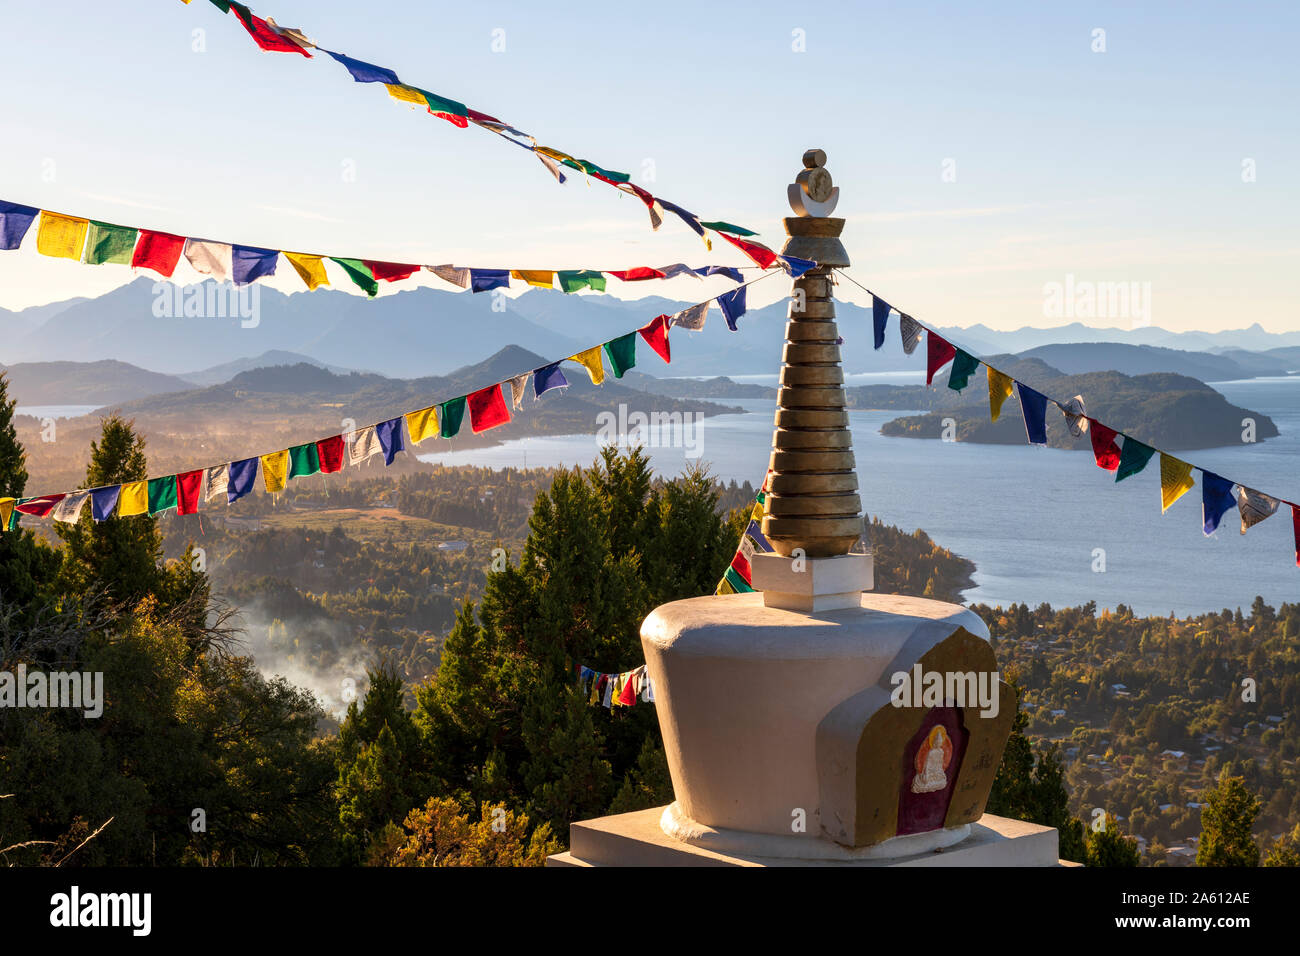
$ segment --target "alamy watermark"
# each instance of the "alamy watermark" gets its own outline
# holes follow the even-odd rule
[[[159,280],[152,286],[153,300],[152,311],[154,318],[239,318],[241,327],[254,328],[260,324],[260,285],[253,283],[239,286],[231,282],[204,282],[196,285],[182,286]]]
[[[950,703],[960,708],[978,708],[982,717],[994,718],[998,715],[1000,703],[999,686],[999,672],[974,671],[960,672],[956,671],[944,672],[924,671],[918,662],[911,671],[899,671],[891,675],[891,704],[895,707],[933,708]]]
[[[20,663],[15,671],[0,671],[0,708],[65,708],[82,709],[86,718],[99,718],[103,711],[103,673],[27,671],[26,664]]]
[[[647,447],[679,447],[685,449],[685,457],[689,459],[699,458],[702,453],[704,412],[656,412],[629,411],[626,404],[620,403],[617,414],[612,411],[602,411],[596,416],[597,439],[601,444],[618,446],[638,444]]]
[[[1064,282],[1050,281],[1043,285],[1043,313],[1045,317],[1059,319],[1128,319],[1134,328],[1149,326],[1152,320],[1151,282],[1077,280],[1073,274],[1066,274]]]

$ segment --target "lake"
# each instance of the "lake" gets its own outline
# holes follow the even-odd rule
[[[46,405],[44,406],[15,406],[15,415],[27,415],[42,419],[47,418],[71,418],[89,414],[103,405]]]
[[[1291,517],[1287,507],[1242,537],[1235,512],[1229,514],[1213,538],[1201,534],[1200,484],[1161,515],[1157,458],[1140,474],[1119,483],[1093,463],[1091,454],[1031,446],[994,446],[881,436],[879,427],[903,411],[850,411],[863,504],[869,514],[909,531],[921,527],[941,545],[976,562],[975,587],[963,594],[965,601],[1006,605],[1015,601],[1064,607],[1095,601],[1099,608],[1126,604],[1142,615],[1189,614],[1247,606],[1260,594],[1272,605],[1300,600],[1300,569],[1296,566]],[[1266,442],[1186,453],[1186,459],[1262,491],[1300,501],[1300,378],[1263,378],[1213,385],[1233,403],[1272,416],[1282,435]],[[657,435],[649,450],[656,474],[678,474],[695,451],[720,479],[760,483],[766,471],[773,426],[773,400],[722,399],[748,411],[704,419],[699,430]],[[425,461],[496,468],[589,465],[599,451],[596,435],[524,438],[494,448],[420,456]],[[1104,571],[1093,571],[1100,555],[1104,551]],[[1004,413],[1019,414],[1014,400]]]

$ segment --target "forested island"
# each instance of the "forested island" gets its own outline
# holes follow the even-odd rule
[[[1252,440],[1264,440],[1279,435],[1270,416],[1231,404],[1222,394],[1197,379],[1166,372],[1130,376],[1114,371],[1066,375],[1038,360],[999,355],[989,361],[1007,374],[1064,403],[1076,395],[1083,397],[1087,414],[1142,441],[1173,451],[1241,444],[1246,419],[1253,421]],[[950,434],[957,441],[991,444],[1025,444],[1025,428],[1016,399],[1008,399],[997,422],[991,421],[985,376],[977,373],[961,393],[947,388],[945,374],[940,372],[932,389],[921,386],[863,386],[848,388],[850,407],[925,410],[925,414],[904,416],[885,423],[880,432],[887,436],[942,439],[952,419]],[[1088,435],[1076,439],[1069,433],[1064,416],[1049,405],[1046,434],[1051,448],[1090,449]]]

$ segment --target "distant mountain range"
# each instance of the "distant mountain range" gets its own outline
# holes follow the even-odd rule
[[[642,325],[657,314],[676,312],[690,303],[653,296],[631,301],[603,295],[568,296],[558,291],[533,289],[493,312],[491,296],[421,288],[371,300],[332,289],[289,295],[261,286],[257,325],[243,328],[239,318],[168,318],[155,315],[154,281],[142,278],[94,299],[74,299],[13,312],[0,310],[0,330],[6,333],[0,359],[8,364],[115,360],[201,384],[215,384],[240,371],[301,360],[335,370],[363,368],[401,379],[443,374],[479,361],[509,343],[554,360]],[[1101,329],[1076,324],[1001,332],[978,324],[965,328],[937,327],[952,342],[976,354],[1015,353],[1068,343],[1116,344],[1122,351],[1071,352],[1078,371],[1115,367],[1121,360],[1130,369],[1235,378],[1300,368],[1300,333],[1273,334],[1257,326],[1223,333],[1173,332],[1158,328]],[[730,332],[715,309],[703,333],[674,332],[674,359],[669,369],[652,356],[637,371],[656,375],[706,376],[774,373],[778,369],[787,305],[784,300],[745,314],[739,334]],[[904,355],[897,345],[896,323],[891,323],[889,345],[874,352],[869,310],[847,303],[837,304],[845,365],[850,372],[920,369],[924,358]],[[1219,354],[1224,364],[1212,364],[1202,357],[1189,366],[1174,352]],[[1068,360],[1049,352],[1049,364],[1059,367]]]

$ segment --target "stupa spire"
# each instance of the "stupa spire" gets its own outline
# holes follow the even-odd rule
[[[830,216],[840,199],[821,149],[805,151],[802,169],[786,192],[795,215],[783,220],[788,237],[782,253],[816,261],[819,265],[794,281],[783,357],[770,467],[769,496],[761,530],[778,553],[789,558],[797,548],[810,558],[846,555],[862,536],[863,520],[847,413],[839,338],[833,301],[832,268],[851,264],[839,237],[846,220]]]

